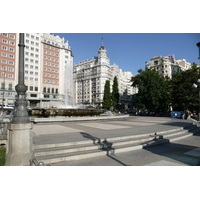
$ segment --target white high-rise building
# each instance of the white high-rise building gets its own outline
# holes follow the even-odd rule
[[[25,85],[28,86],[27,95],[27,99],[30,107],[46,107],[66,105],[74,105],[73,98],[73,56],[72,51],[65,39],[58,36],[47,33],[25,33],[25,41],[24,56],[25,58],[24,67]],[[0,72],[1,92],[4,100],[4,104],[14,105],[15,97],[16,93],[14,89],[18,82],[18,63],[19,51],[18,47],[19,39],[19,33],[1,33],[0,36],[0,55],[1,61]]]
[[[120,96],[124,96],[123,95],[126,90],[127,95],[131,95],[132,92],[130,80],[132,76],[131,72],[123,72],[116,64],[110,65],[110,61],[107,55],[107,51],[103,44],[98,50],[98,56],[92,59],[83,61],[78,63],[73,66],[74,74],[74,82],[76,94],[75,97],[75,102],[78,104],[91,104],[95,105],[102,106],[101,104],[103,100],[104,92],[104,87],[107,79],[110,81],[110,90],[112,93],[112,88],[114,77],[116,76],[118,80],[118,87]],[[125,96],[123,99],[125,100]]]
[[[184,71],[191,68],[191,63],[188,62],[184,59],[175,59],[173,54],[169,56],[164,56],[166,57],[158,56],[154,57],[150,59],[150,61],[145,62],[145,65],[146,69],[156,69],[154,70],[158,71],[159,75],[164,76],[164,77],[167,76],[170,78],[171,78],[173,74],[177,72]]]

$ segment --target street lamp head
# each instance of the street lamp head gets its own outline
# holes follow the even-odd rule
[[[200,43],[199,41],[196,45],[199,49],[199,55],[198,59],[200,60]]]
[[[195,45],[198,47],[200,47],[200,42],[199,42]]]
[[[198,78],[197,83],[200,83],[200,79],[199,80]]]
[[[197,88],[197,86],[194,82],[193,84],[193,87],[196,88]]]

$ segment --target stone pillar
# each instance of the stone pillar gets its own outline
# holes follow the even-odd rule
[[[8,124],[7,144],[6,161],[6,166],[29,166],[30,164],[30,160],[34,159],[33,158],[32,133],[31,129],[33,128],[33,124],[31,123],[27,123],[21,124],[23,123],[19,124]]]
[[[19,166],[30,165],[30,159],[31,161],[33,157],[32,136],[32,132],[33,124],[30,122],[27,109],[27,104],[26,95],[27,87],[24,83],[24,46],[25,48],[24,41],[24,33],[20,33],[19,36],[20,36],[19,41],[19,64],[18,83],[15,87],[18,96],[15,103],[15,109],[12,120],[11,121],[8,127],[7,147],[6,160],[6,165],[9,166]]]

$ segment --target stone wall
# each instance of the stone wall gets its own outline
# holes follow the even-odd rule
[[[29,110],[29,116],[36,117],[53,117],[64,116],[68,117],[77,116],[98,116],[103,113],[104,113],[104,110],[102,109],[72,109],[54,108],[49,108],[45,109],[41,108],[35,108],[31,110]]]

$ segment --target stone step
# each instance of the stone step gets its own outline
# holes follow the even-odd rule
[[[187,129],[179,128],[173,129],[166,131],[161,131],[156,133],[152,133],[136,135],[100,139],[95,141],[90,140],[73,142],[65,143],[53,144],[39,145],[35,145],[35,156],[38,161],[42,161],[45,165],[48,164],[66,161],[78,160],[83,159],[94,157],[103,156],[118,153],[126,152],[140,149],[171,142],[179,140],[195,134],[195,131],[199,132],[200,130],[193,125],[187,127]]]
[[[35,150],[42,149],[54,148],[61,147],[66,147],[70,146],[79,145],[96,144],[100,142],[101,143],[105,140],[109,141],[110,142],[121,140],[129,140],[133,139],[149,137],[151,135],[156,134],[154,133],[147,133],[145,134],[131,135],[127,136],[123,136],[108,138],[104,138],[93,140],[76,141],[74,142],[56,143],[52,144],[41,144],[39,145],[35,144],[34,147]],[[182,126],[181,128],[172,129],[164,131],[157,132],[158,135],[162,134],[166,134],[169,133],[183,130]]]
[[[76,152],[86,151],[93,150],[102,149],[106,147],[110,147],[114,148],[115,147],[129,145],[142,143],[148,141],[152,139],[149,136],[145,138],[140,138],[133,140],[128,139],[128,140],[118,141],[113,143],[109,140],[103,141],[100,143],[90,144],[84,145],[80,145],[60,147],[45,149],[35,149],[35,155],[36,157],[41,156],[53,155],[60,154]]]
[[[62,154],[55,155],[45,156],[36,157],[37,160],[44,163],[45,165],[48,164],[56,163],[61,162],[71,161],[85,159],[94,157],[98,157],[103,156],[110,155],[118,153],[127,152],[137,150],[148,147],[162,144],[167,143],[170,141],[166,139],[158,139],[160,140],[155,140],[147,141],[141,144],[137,144],[133,145],[132,144],[120,146],[121,147],[113,147],[105,149],[98,149],[90,151],[85,151],[77,152]]]

